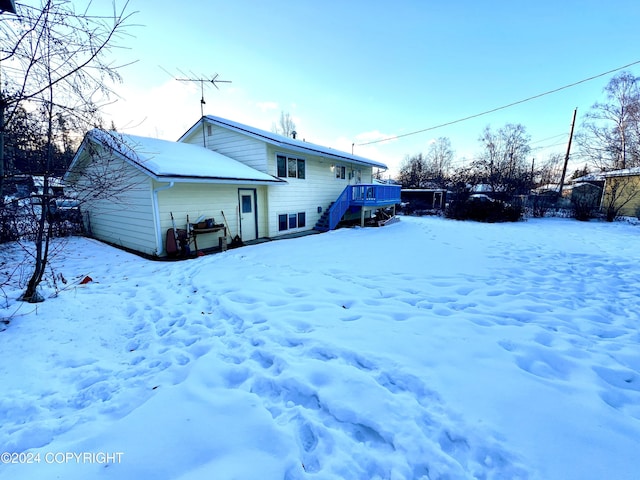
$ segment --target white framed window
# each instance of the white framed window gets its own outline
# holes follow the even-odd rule
[[[301,158],[291,157],[284,155],[277,155],[277,176],[283,178],[291,178],[306,179],[306,161]]]
[[[298,212],[296,213],[292,213],[278,214],[278,231],[284,231],[303,228],[306,227],[306,212]]]
[[[346,179],[346,167],[343,165],[336,165],[334,166],[335,178],[338,179]]]

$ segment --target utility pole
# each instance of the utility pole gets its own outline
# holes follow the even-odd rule
[[[569,159],[571,146],[577,112],[577,106],[574,110],[569,139],[563,168],[559,189],[559,196],[561,197],[565,179],[568,162]]]
[[[535,162],[535,158],[532,158],[531,173],[531,179],[530,181],[531,189],[533,189],[535,185],[534,182],[534,178]]]
[[[204,86],[205,82],[211,84],[218,89],[217,83],[232,83],[231,81],[221,80],[217,80],[218,74],[216,73],[211,79],[195,78],[176,78],[177,81],[186,82],[200,82],[201,86],[201,98],[200,102],[201,110],[202,132],[203,136],[203,144],[206,149],[205,123],[204,120],[204,106],[206,103],[204,97]]]

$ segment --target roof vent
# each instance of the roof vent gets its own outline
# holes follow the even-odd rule
[[[294,129],[291,133],[293,139],[296,139],[297,132]]]

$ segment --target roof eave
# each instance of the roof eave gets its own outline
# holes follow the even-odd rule
[[[188,183],[228,184],[241,184],[264,185],[281,185],[289,183],[279,179],[268,180],[264,179],[238,178],[216,177],[189,176],[169,175],[151,175],[156,181],[165,182]]]
[[[380,162],[376,162],[362,157],[351,155],[346,152],[334,151],[328,147],[314,148],[314,144],[310,144],[300,141],[296,143],[279,140],[267,134],[269,132],[262,133],[247,129],[252,127],[243,128],[236,122],[227,123],[223,119],[207,115],[196,122],[178,141],[181,141],[192,134],[202,121],[209,122],[215,125],[221,126],[281,148],[285,148],[294,151],[305,153],[311,153],[316,155],[348,162],[387,170],[388,166]]]
[[[387,165],[377,162],[359,158],[346,154],[342,155],[338,152],[334,153],[318,150],[311,147],[302,147],[282,142],[271,141],[271,143],[282,148],[303,153],[308,153],[310,152],[316,155],[341,161],[384,169],[388,169]]]

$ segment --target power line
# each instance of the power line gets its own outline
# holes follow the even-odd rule
[[[567,136],[566,135],[566,133],[562,133],[549,137],[531,142],[529,143],[533,144],[545,142],[549,140],[552,140],[558,138]]]
[[[640,60],[638,60],[623,66],[601,73],[579,81],[539,94],[492,109],[479,113],[455,120],[441,124],[416,131],[358,144],[356,146],[363,146],[397,139],[433,130],[458,123],[482,116],[517,105],[569,88],[573,87],[578,85],[601,77],[618,71],[640,63]]]

